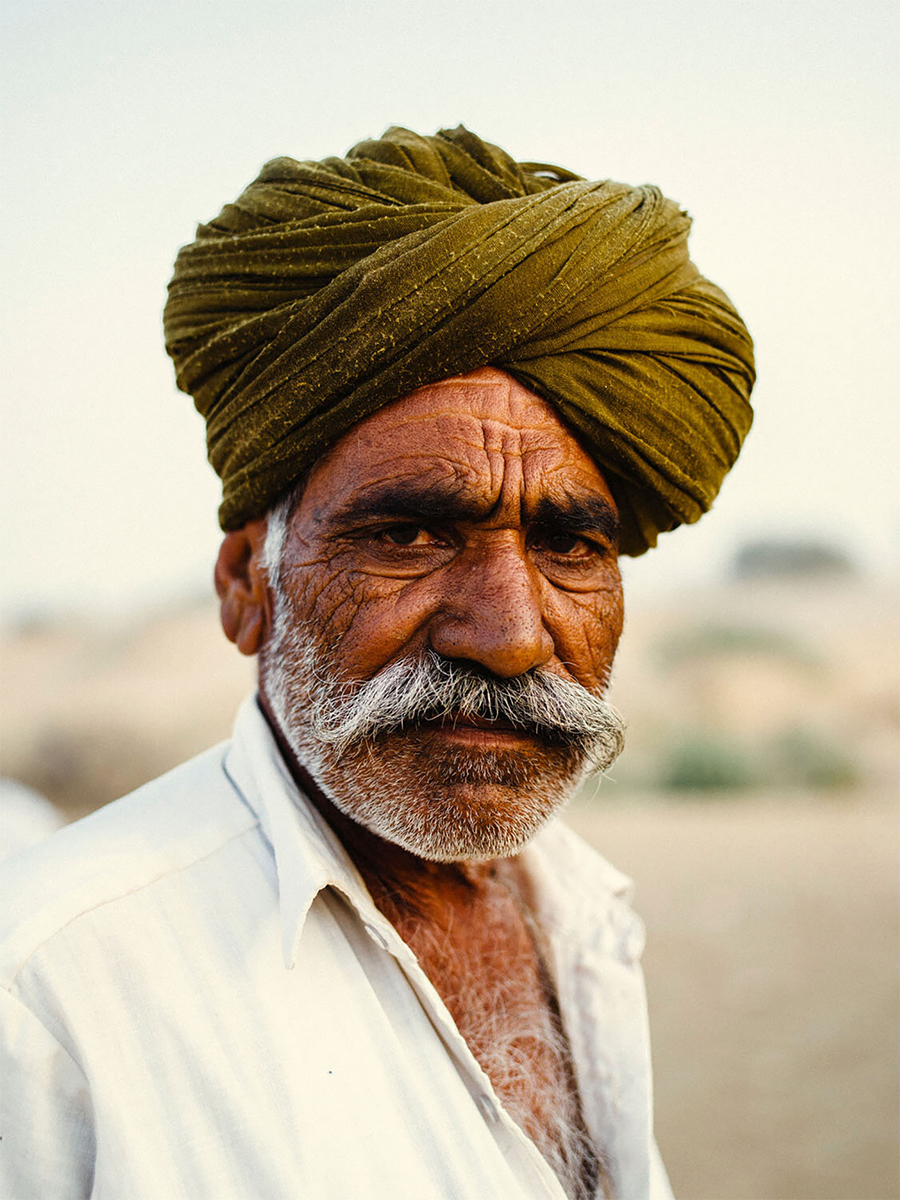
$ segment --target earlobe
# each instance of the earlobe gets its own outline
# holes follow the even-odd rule
[[[241,653],[251,656],[257,653],[263,644],[269,624],[270,610],[266,573],[263,564],[263,554],[267,522],[263,519],[247,523],[241,530],[228,533],[223,540],[217,560],[214,574],[216,591],[220,601],[220,618],[226,637],[235,644]]]

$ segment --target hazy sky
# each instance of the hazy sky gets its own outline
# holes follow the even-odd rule
[[[730,294],[758,342],[757,423],[714,511],[697,527],[677,531],[630,572],[636,589],[712,575],[749,536],[812,533],[881,568],[895,561],[900,527],[897,515],[896,260],[898,5],[877,0],[648,0],[582,2],[363,0],[176,0],[2,0],[3,239],[2,592],[5,611],[140,603],[205,585],[217,544],[218,483],[205,460],[203,425],[189,398],[176,391],[162,341],[160,314],[175,252],[273,157],[322,158],[397,123],[424,133],[461,122],[521,159],[557,162],[590,177],[657,183],[695,216],[691,253],[701,270]]]

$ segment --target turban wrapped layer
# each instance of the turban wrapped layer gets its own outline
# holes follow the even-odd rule
[[[489,364],[501,368],[556,406],[604,470],[621,512],[623,553],[638,554],[656,543],[658,533],[698,519],[711,505],[751,423],[752,342],[725,293],[701,277],[686,253],[690,218],[655,188],[585,180],[558,167],[519,163],[462,127],[427,138],[393,127],[379,140],[361,142],[343,158],[312,162],[277,159],[178,255],[165,312],[166,346],[175,363],[177,381],[206,419],[209,459],[224,483],[219,522],[227,531],[263,514],[341,434],[367,415],[421,386]]]

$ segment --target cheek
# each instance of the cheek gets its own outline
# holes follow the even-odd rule
[[[373,576],[348,567],[336,558],[326,563],[295,571],[291,579],[294,608],[298,618],[309,624],[314,635],[326,651],[334,656],[335,665],[352,679],[368,679],[389,662],[419,648],[425,642],[428,619],[438,603],[434,588],[427,579],[414,581]]]
[[[321,647],[330,650],[337,646],[352,623],[363,599],[351,573],[347,572],[337,560],[308,558],[293,564],[283,580],[284,597],[293,620],[307,628]]]
[[[613,661],[623,625],[623,611],[621,589],[616,586],[598,593],[557,595],[547,621],[556,646],[556,657],[567,666],[573,677],[585,686],[592,687],[605,683]]]

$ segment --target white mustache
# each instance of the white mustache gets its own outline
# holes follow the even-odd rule
[[[578,684],[543,668],[506,680],[444,658],[429,649],[423,656],[399,660],[362,684],[326,684],[315,696],[312,725],[319,738],[341,753],[358,744],[417,723],[452,718],[479,718],[490,721],[502,721],[546,740],[581,749],[595,769],[604,770],[623,749],[625,722],[615,707]]]

